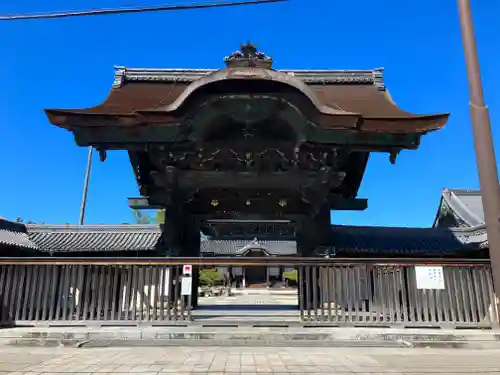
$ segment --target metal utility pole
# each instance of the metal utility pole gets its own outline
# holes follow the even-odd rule
[[[92,160],[93,148],[92,146],[89,147],[87,165],[84,182],[83,193],[81,203],[79,219],[78,223],[79,225],[83,225],[84,221],[87,197],[88,187],[91,169]]]
[[[469,86],[470,100],[470,110],[477,164],[483,207],[488,239],[491,264],[496,301],[496,312],[500,315],[499,305],[500,301],[500,191],[497,168],[488,110],[485,105],[475,37],[474,32],[470,0],[458,0],[459,13]]]

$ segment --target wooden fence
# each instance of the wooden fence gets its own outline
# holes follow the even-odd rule
[[[10,259],[0,258],[0,321],[4,326],[44,324],[86,324],[93,322],[124,324],[175,322],[188,322],[196,319],[191,308],[191,297],[181,297],[182,264],[192,264],[195,273],[198,267],[217,267],[232,266],[259,267],[277,265],[296,268],[298,272],[298,302],[297,320],[309,324],[364,326],[404,326],[409,327],[434,326],[492,327],[498,325],[498,316],[493,289],[490,266],[488,262],[464,260],[431,264],[425,259],[400,260],[370,259],[280,258],[240,258],[186,258],[124,259],[26,258]],[[443,266],[444,289],[418,289],[415,271],[420,266]]]

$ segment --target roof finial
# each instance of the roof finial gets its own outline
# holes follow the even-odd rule
[[[271,57],[267,56],[262,52],[258,50],[256,45],[249,41],[245,44],[240,44],[240,50],[234,52],[229,56],[224,57],[224,61],[228,67],[258,67],[270,69],[272,68],[272,63],[273,61]]]

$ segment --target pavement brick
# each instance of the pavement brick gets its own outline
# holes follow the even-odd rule
[[[168,347],[139,348],[90,348],[86,349],[64,348],[34,348],[0,347],[0,375],[59,375],[64,374],[87,375],[166,375],[170,374],[183,375],[292,375],[305,374],[310,375],[375,374],[476,374],[483,373],[500,375],[500,350],[380,348],[325,348],[221,347]]]

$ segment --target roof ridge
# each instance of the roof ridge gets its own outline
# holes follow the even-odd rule
[[[383,76],[384,68],[376,68],[374,69],[298,69],[293,70],[289,69],[276,69],[275,71],[293,75],[307,83],[367,84],[376,85],[381,90],[385,89]],[[114,88],[120,88],[126,81],[169,82],[183,82],[190,83],[212,73],[222,70],[223,69],[192,69],[170,68],[129,68],[122,66],[115,66],[115,79],[113,85]]]
[[[393,230],[424,230],[437,233],[449,232],[453,234],[460,234],[464,235],[473,233],[474,232],[479,232],[486,231],[486,224],[479,224],[479,225],[467,227],[406,227],[384,226],[365,226],[343,225],[332,225],[332,229],[338,228],[341,229],[370,229],[374,230],[378,229]]]
[[[478,189],[457,189],[447,188],[443,190],[446,191],[448,191],[457,194],[476,195],[481,195],[481,191]]]
[[[74,231],[84,232],[86,231],[90,232],[109,231],[122,231],[127,232],[142,231],[146,230],[150,231],[156,229],[160,230],[160,225],[156,224],[88,224],[84,225],[72,224],[26,224],[27,232],[44,231],[53,231],[57,232]]]
[[[196,68],[129,68],[125,66],[115,65],[113,68],[118,71],[137,72],[201,72],[205,72],[209,73],[224,69],[210,68],[212,69]],[[319,73],[338,72],[356,73],[379,72],[383,72],[385,68],[375,68],[371,69],[272,69],[281,72],[315,72]]]

